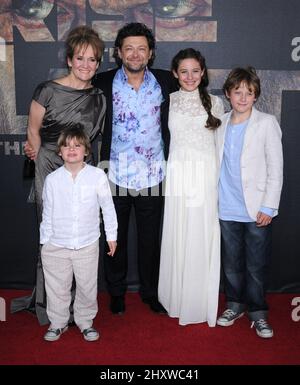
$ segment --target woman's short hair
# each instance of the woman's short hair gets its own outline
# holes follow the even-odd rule
[[[99,63],[100,62],[104,49],[104,43],[101,39],[96,31],[88,26],[83,25],[77,27],[70,31],[67,37],[66,42],[66,57],[72,60],[74,54],[77,49],[86,48],[89,44],[92,48],[96,59]]]

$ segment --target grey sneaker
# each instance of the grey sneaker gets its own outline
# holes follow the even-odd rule
[[[239,319],[240,318],[244,315],[244,312],[240,313],[234,312],[234,311],[230,309],[226,309],[223,313],[217,320],[217,325],[222,326],[230,326],[234,324],[235,320]]]
[[[255,327],[257,335],[263,338],[269,338],[273,337],[273,331],[271,327],[267,322],[265,319],[260,319],[256,321],[252,321],[251,328]]]
[[[84,329],[83,332],[83,336],[86,341],[95,341],[99,339],[99,334],[97,330],[91,327],[87,329]]]
[[[68,330],[68,326],[63,327],[65,328],[53,329],[55,328],[49,328],[44,336],[44,338],[46,341],[50,341],[50,342],[58,340],[60,338],[61,334]]]

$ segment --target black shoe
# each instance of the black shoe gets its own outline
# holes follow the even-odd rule
[[[156,297],[150,297],[148,298],[144,298],[143,301],[144,303],[148,304],[150,308],[153,312],[161,314],[165,314],[167,313],[166,309],[162,306]]]
[[[124,296],[111,296],[111,298],[110,309],[113,314],[123,314],[125,311],[125,303]]]

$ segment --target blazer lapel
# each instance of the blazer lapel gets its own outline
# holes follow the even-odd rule
[[[252,111],[250,116],[248,124],[246,128],[245,137],[244,135],[243,151],[247,148],[253,136],[253,134],[255,131],[256,124],[257,120],[258,111],[253,107],[252,106]]]

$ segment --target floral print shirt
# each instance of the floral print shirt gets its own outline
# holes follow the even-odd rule
[[[143,82],[137,92],[128,82],[126,74],[122,66],[117,72],[113,81],[113,107],[112,142],[111,149],[109,179],[115,184],[126,188],[138,190],[158,185],[163,179],[165,175],[163,144],[161,133],[160,114],[160,108],[163,98],[160,86],[153,74],[146,68]]]

